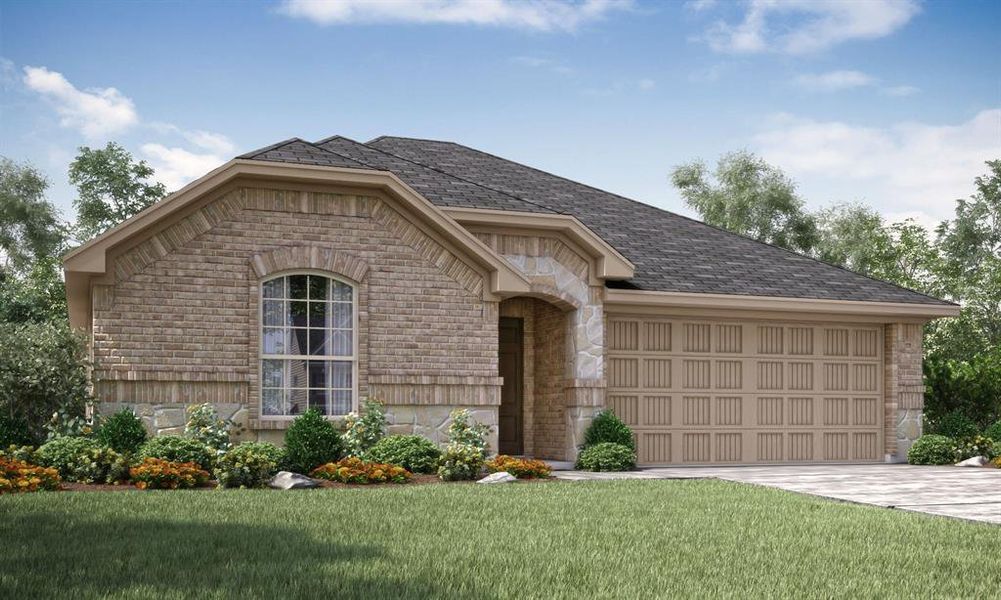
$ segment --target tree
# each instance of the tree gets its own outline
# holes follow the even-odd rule
[[[741,151],[727,154],[720,158],[711,176],[705,163],[697,161],[675,168],[671,177],[673,183],[689,206],[697,210],[706,223],[768,243],[801,252],[811,252],[817,240],[817,226],[814,218],[803,210],[803,202],[796,193],[795,184],[778,169],[751,153]]]
[[[66,239],[66,231],[54,206],[43,198],[49,182],[32,166],[16,163],[8,158],[0,157],[0,282],[16,274],[30,270],[34,261],[54,257],[63,249]]]
[[[155,171],[144,161],[135,161],[130,153],[117,143],[110,142],[102,149],[80,148],[78,155],[70,165],[69,174],[70,182],[76,186],[79,194],[74,203],[78,213],[76,228],[76,235],[82,242],[131,217],[167,195],[164,184],[151,182]]]
[[[22,275],[11,273],[1,278],[0,293],[0,322],[9,323],[26,323],[65,322],[68,317],[64,282],[60,276],[58,258],[52,257],[38,260],[30,272]]]

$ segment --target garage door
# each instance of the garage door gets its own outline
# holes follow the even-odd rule
[[[607,403],[636,433],[639,462],[646,465],[671,464],[818,462],[866,462],[883,460],[882,357],[882,328],[878,325],[712,320],[611,315],[608,320]]]

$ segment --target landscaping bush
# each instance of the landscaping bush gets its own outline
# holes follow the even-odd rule
[[[198,441],[190,438],[178,436],[160,436],[149,439],[140,448],[137,458],[141,460],[148,458],[155,458],[170,462],[183,463],[191,462],[206,470],[211,469],[214,465],[216,453],[213,449]]]
[[[46,440],[52,440],[61,437],[86,437],[91,436],[94,432],[93,426],[87,421],[83,415],[75,414],[73,410],[64,407],[55,411],[44,427],[46,431]]]
[[[49,467],[41,467],[18,460],[4,458],[0,458],[0,494],[7,493],[22,493],[43,490],[56,490],[60,488],[60,477],[57,469]]]
[[[39,440],[30,432],[27,422],[19,418],[7,416],[0,416],[0,448],[5,448],[12,445],[17,446],[28,446],[37,444]]]
[[[45,439],[45,426],[55,411],[62,409],[74,416],[83,416],[86,401],[89,399],[87,350],[84,337],[73,332],[68,325],[45,323],[26,323],[20,324],[0,323],[0,414],[26,426],[33,444]]]
[[[548,478],[551,474],[551,469],[548,464],[540,460],[522,459],[513,457],[506,455],[499,455],[494,458],[486,462],[485,466],[490,473],[499,472],[506,472],[520,479],[541,478]]]
[[[247,488],[264,487],[284,463],[285,453],[283,449],[273,444],[261,442],[243,442],[228,451],[218,459],[214,472],[216,478],[220,486],[230,488],[234,487]]]
[[[356,457],[349,457],[335,463],[327,463],[315,469],[310,473],[311,477],[344,483],[359,484],[382,483],[406,483],[411,477],[411,473],[402,467],[394,465],[363,461]]]
[[[5,458],[11,460],[15,460],[32,464],[42,464],[38,453],[38,449],[33,446],[28,445],[22,446],[10,445],[4,450],[0,451],[0,458]]]
[[[578,456],[576,464],[576,469],[591,471],[625,471],[634,469],[636,465],[636,456],[634,451],[629,447],[623,444],[603,442],[583,449]]]
[[[286,431],[285,438],[286,462],[289,469],[299,473],[308,473],[317,467],[340,459],[342,454],[342,444],[341,437],[334,425],[315,409],[309,409],[294,420]]]
[[[979,429],[975,422],[963,413],[958,411],[953,411],[943,415],[937,419],[928,421],[929,428],[929,433],[952,438],[956,440],[971,438],[975,436],[979,433]]]
[[[131,410],[125,408],[102,421],[96,433],[96,439],[104,445],[109,447],[120,453],[130,455],[135,454],[147,439],[147,432],[141,420]]]
[[[471,480],[477,478],[482,470],[484,458],[482,449],[474,445],[458,443],[450,443],[443,452],[440,459],[437,473],[443,481]]]
[[[154,458],[145,458],[140,464],[130,469],[129,474],[136,487],[140,489],[180,489],[204,486],[209,480],[209,473],[194,462],[175,462]]]
[[[94,439],[82,437],[60,437],[46,443],[38,449],[37,458],[42,466],[55,468],[64,481],[84,483],[115,483],[126,478],[128,466],[126,461],[121,455],[110,448],[104,446]]]
[[[613,443],[623,445],[635,452],[635,442],[633,434],[629,427],[623,422],[610,410],[604,410],[596,415],[585,432],[583,448],[587,448],[602,443]]]
[[[950,437],[932,434],[923,435],[914,442],[908,452],[908,463],[916,465],[937,465],[954,464],[956,455],[956,442]]]
[[[954,447],[954,458],[956,462],[977,456],[983,456],[989,459],[995,458],[995,443],[993,439],[978,435],[971,438],[959,441]]]
[[[995,440],[997,442],[1001,442],[1001,420],[994,423],[985,429],[982,436]]]
[[[363,405],[363,409],[361,414],[353,412],[348,414],[345,419],[345,431],[343,437],[344,450],[347,455],[361,457],[381,440],[385,434],[387,422],[382,404],[373,400],[366,400]]]
[[[964,415],[974,422],[978,431],[1001,418],[1001,347],[993,351],[974,355],[966,360],[948,360],[932,355],[923,361],[926,390],[924,412],[930,424],[935,424],[948,414],[957,413]],[[928,432],[954,436],[956,432],[931,428]],[[960,432],[960,437],[977,433]]]
[[[486,437],[490,432],[490,426],[473,421],[469,409],[456,409],[450,413],[451,422],[448,431],[449,444],[454,444],[470,446],[477,448],[481,455],[481,461],[487,457],[487,446]]]
[[[230,440],[231,430],[235,428],[236,424],[230,420],[219,419],[215,408],[211,403],[188,406],[187,411],[187,420],[184,431],[185,435],[219,452],[227,450],[230,446]]]
[[[440,449],[428,439],[418,435],[395,435],[382,438],[370,449],[366,452],[364,458],[371,461],[392,464],[401,466],[413,473],[434,473],[442,453]]]

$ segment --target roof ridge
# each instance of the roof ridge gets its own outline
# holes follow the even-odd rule
[[[499,160],[517,165],[545,175],[634,203],[649,208],[660,211],[727,234],[732,235],[788,253],[794,256],[816,262],[831,267],[880,283],[888,285],[941,302],[958,305],[954,302],[942,299],[920,291],[889,281],[854,271],[845,267],[811,256],[739,233],[731,231],[725,229],[688,216],[677,213],[605,190],[558,175],[481,150],[464,145],[456,142],[396,136],[381,136],[370,143],[386,138],[405,139],[450,144]]]
[[[255,156],[281,147],[297,141],[303,142],[302,138],[293,137],[282,141],[241,154],[236,157],[238,159],[251,159]]]

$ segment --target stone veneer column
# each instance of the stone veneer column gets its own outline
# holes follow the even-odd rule
[[[922,366],[922,325],[910,323],[892,323],[885,326],[884,364],[885,368],[884,401],[884,431],[886,462],[906,462],[910,445],[922,434],[922,421],[924,398],[924,388]]]

